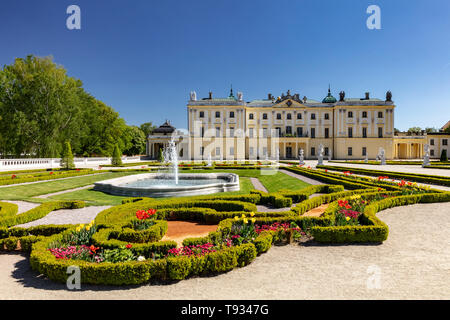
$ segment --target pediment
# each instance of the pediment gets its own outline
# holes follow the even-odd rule
[[[283,100],[273,105],[273,107],[277,108],[292,108],[305,107],[303,104],[296,101],[292,99],[285,99],[287,100]]]

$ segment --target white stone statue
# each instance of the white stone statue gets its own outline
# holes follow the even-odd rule
[[[323,165],[323,154],[324,148],[323,144],[320,144],[318,150],[319,154],[318,155],[318,164],[316,165]]]
[[[380,156],[379,156],[381,163],[380,161],[380,165],[386,165],[385,152],[385,150],[381,147],[380,146],[379,152]]]
[[[190,94],[190,99],[191,101],[195,101],[197,100],[197,96],[195,91],[191,91]]]
[[[424,167],[430,165],[429,154],[429,148],[430,148],[429,144],[425,144],[424,147],[424,149],[425,153],[423,162],[422,167]]]
[[[242,92],[238,92],[237,95],[238,101],[243,101],[243,93]]]
[[[304,153],[303,149],[300,149],[299,156],[299,165],[303,165],[305,164],[304,159]]]
[[[364,159],[364,163],[368,163],[368,156],[367,151]]]

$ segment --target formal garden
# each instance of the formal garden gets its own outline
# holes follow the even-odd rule
[[[13,202],[0,202],[0,249],[4,252],[22,252],[28,254],[32,269],[56,282],[66,282],[68,266],[80,267],[82,283],[110,285],[121,285],[169,282],[193,277],[212,276],[248,265],[275,245],[335,244],[382,243],[389,237],[389,227],[375,215],[388,208],[419,203],[450,202],[450,192],[424,186],[420,183],[449,186],[450,178],[414,174],[408,175],[355,169],[347,170],[332,167],[310,168],[293,163],[283,165],[276,169],[268,163],[215,163],[211,166],[201,163],[179,163],[180,172],[198,173],[211,172],[229,172],[239,175],[240,190],[207,195],[170,198],[120,197],[93,190],[91,186],[95,181],[159,170],[160,164],[151,163],[131,168],[116,168],[57,170],[31,170],[27,172],[2,172],[0,178],[0,199]],[[70,210],[99,205],[109,206],[97,214],[91,222],[82,224],[38,224],[27,228],[21,225],[42,219],[56,210]],[[171,228],[182,222],[190,223],[211,231],[201,236],[186,234],[180,238],[170,237]],[[18,214],[18,205],[13,201],[26,201],[36,203],[34,208]]]

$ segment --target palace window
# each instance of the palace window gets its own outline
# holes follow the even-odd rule
[[[286,134],[292,134],[292,127],[290,126],[286,126]]]
[[[434,150],[430,150],[430,156],[434,156],[435,155]]]
[[[249,128],[249,138],[253,138],[254,136],[254,129],[253,128]]]
[[[299,113],[297,113],[297,118],[298,120],[302,119],[302,115],[299,111]]]
[[[325,112],[324,117],[325,120],[329,120],[329,115],[330,114],[326,113]]]
[[[442,141],[442,145],[448,145],[448,139],[443,139]]]
[[[234,137],[234,127],[230,127],[229,129],[230,137]]]
[[[302,137],[303,135],[303,128],[301,127],[297,127],[297,137]]]
[[[383,112],[378,112],[378,118],[383,118]]]
[[[348,113],[348,118],[353,118],[353,113],[354,112],[350,111]]]
[[[382,127],[378,127],[378,137],[381,138],[383,137],[383,128]]]
[[[216,127],[216,137],[220,137],[220,127]]]
[[[254,119],[254,114],[252,113],[249,114],[249,119],[252,120]]]
[[[330,148],[326,147],[324,149],[324,155],[327,156],[329,155],[329,149]]]
[[[315,156],[315,147],[311,147],[311,156]]]
[[[216,113],[215,111],[215,116],[216,118],[220,118],[220,113],[218,110]]]
[[[325,128],[325,133],[324,131],[325,135],[325,138],[329,138],[329,128]]]
[[[311,120],[315,120],[316,119],[316,115],[317,114],[313,113],[311,115]]]
[[[263,120],[267,120],[268,116],[267,118],[267,113],[263,113]]]
[[[229,151],[229,155],[234,155],[234,147],[230,147]]]
[[[292,117],[291,113],[288,113],[287,115],[287,119],[290,120],[292,119]]]
[[[229,114],[229,116],[230,118],[234,118],[235,115],[233,111],[232,110]]]
[[[349,129],[348,127],[348,137],[351,138],[353,137],[353,130],[351,129],[354,129],[350,127]]]
[[[367,154],[367,148],[366,147],[362,147],[362,156],[366,156]]]
[[[348,156],[352,156],[352,147],[348,147]]]
[[[276,136],[281,137],[281,128],[279,127],[277,127],[275,128],[276,132]]]
[[[430,139],[430,145],[434,145],[434,139]]]
[[[363,111],[362,114],[362,118],[367,118],[367,111]]]
[[[200,111],[199,116],[200,118],[204,118],[204,111]]]
[[[216,147],[216,156],[220,156],[220,147]]]
[[[311,128],[310,130],[311,136],[311,138],[315,138],[315,128]]]
[[[253,156],[254,152],[254,148],[253,147],[249,147],[249,155],[252,156]]]
[[[267,128],[263,128],[263,138],[267,138]]]
[[[277,113],[276,118],[277,120],[281,120],[281,114],[279,113]]]
[[[363,138],[367,138],[367,129],[368,128],[364,127],[362,129],[362,134]]]

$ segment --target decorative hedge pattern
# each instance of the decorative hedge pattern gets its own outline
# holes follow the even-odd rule
[[[389,233],[388,226],[376,217],[376,213],[387,208],[408,204],[450,201],[450,192],[429,191],[418,194],[403,195],[400,187],[387,183],[377,184],[373,179],[360,179],[316,170],[290,167],[289,170],[330,184],[311,186],[297,191],[281,190],[275,193],[267,193],[255,190],[246,195],[217,195],[170,199],[133,198],[125,199],[122,204],[102,211],[95,220],[97,228],[91,239],[93,245],[107,249],[121,248],[130,243],[134,254],[145,257],[146,261],[112,262],[97,263],[78,260],[56,259],[48,249],[51,244],[60,241],[78,226],[42,226],[30,228],[18,228],[12,226],[37,219],[56,209],[80,207],[85,203],[60,201],[47,203],[17,216],[17,206],[0,203],[0,249],[10,251],[19,249],[30,254],[31,267],[54,281],[65,282],[67,278],[67,267],[74,265],[80,267],[82,283],[118,285],[140,284],[155,280],[165,281],[180,280],[193,276],[203,276],[225,272],[248,265],[259,255],[269,250],[278,237],[276,231],[263,231],[250,242],[232,246],[200,256],[187,256],[165,257],[177,244],[173,241],[160,241],[167,230],[167,220],[186,220],[218,225],[217,230],[209,233],[206,237],[186,238],[183,242],[184,247],[220,243],[236,224],[234,217],[253,212],[256,224],[294,223],[302,229],[309,229],[314,240],[321,243],[380,243],[386,240]],[[338,208],[338,200],[351,199],[354,195],[371,201],[359,218],[360,225],[335,226],[335,213]],[[131,224],[137,210],[147,210],[152,208],[157,210],[155,224],[143,231],[135,231]],[[320,217],[304,216],[304,213],[325,203],[330,205]],[[280,212],[257,212],[256,205],[269,205],[287,210]],[[374,201],[380,192],[390,196],[386,199]],[[310,198],[315,192],[322,195]],[[164,256],[155,259],[156,254]]]

